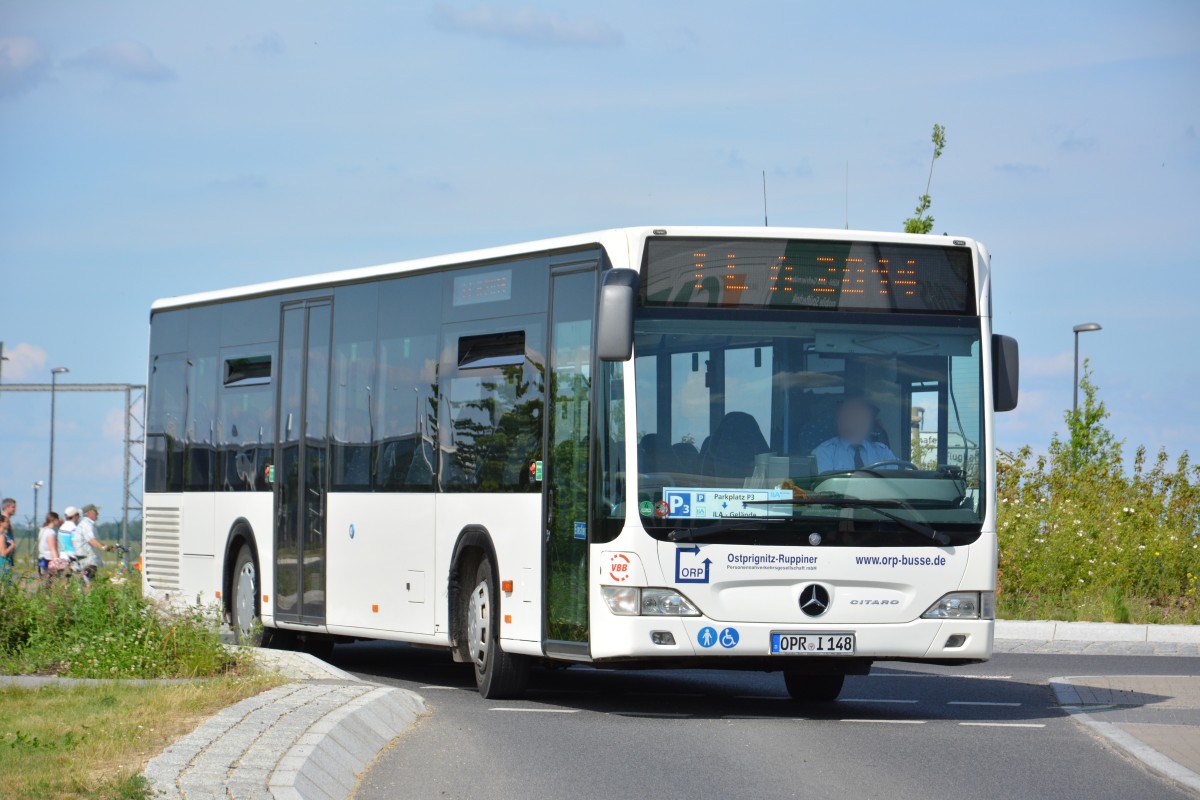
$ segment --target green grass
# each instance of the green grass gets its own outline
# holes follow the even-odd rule
[[[119,683],[78,687],[0,688],[0,794],[13,800],[71,798],[92,798],[96,800],[139,800],[150,797],[149,788],[140,774],[150,759],[220,709],[282,683],[282,676],[251,674],[184,683],[137,686]]]

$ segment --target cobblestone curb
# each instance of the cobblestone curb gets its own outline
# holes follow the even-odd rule
[[[144,771],[156,797],[165,800],[241,800],[349,798],[358,775],[381,750],[425,712],[424,699],[406,690],[367,683],[308,655],[283,651],[260,650],[254,653],[260,664],[299,680],[249,698],[219,712],[152,760]]]

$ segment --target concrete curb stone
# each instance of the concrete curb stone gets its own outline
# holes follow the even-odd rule
[[[1200,626],[1184,625],[1129,624],[1081,622],[996,620],[995,639],[1000,640],[1017,640],[1051,642],[1167,643],[1176,644],[1200,644]]]
[[[426,712],[423,698],[407,690],[365,682],[308,654],[257,649],[253,654],[261,667],[277,670],[297,680],[242,701],[217,713],[152,760],[143,773],[152,785],[155,797],[165,800],[200,800],[204,798],[263,800],[270,798],[349,798],[359,774],[382,749]]]

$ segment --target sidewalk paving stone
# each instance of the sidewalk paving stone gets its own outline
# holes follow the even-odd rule
[[[1076,721],[1107,739],[1111,744],[1178,785],[1200,795],[1200,676],[1156,675],[1109,675],[1105,676],[1074,676],[1053,678],[1050,683],[1059,703]]]

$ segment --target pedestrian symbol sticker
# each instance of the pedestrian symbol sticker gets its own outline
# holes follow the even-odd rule
[[[705,648],[711,648],[716,642],[718,637],[716,631],[713,627],[707,626],[702,628],[698,635],[698,640],[700,645]]]
[[[722,647],[727,649],[735,647],[738,643],[740,638],[737,630],[731,627],[729,627],[722,630],[719,635],[719,640]]]

